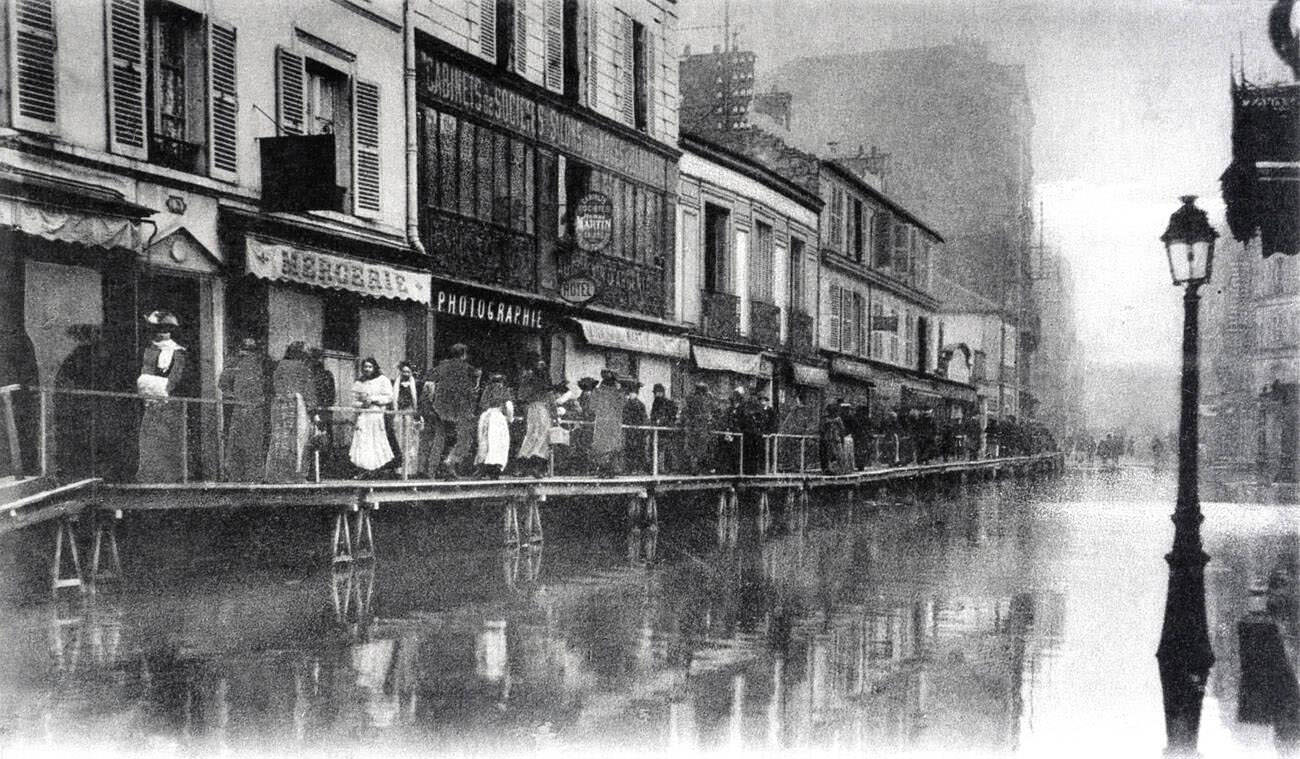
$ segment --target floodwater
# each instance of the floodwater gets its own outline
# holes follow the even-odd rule
[[[931,494],[902,491],[821,496],[805,513],[774,500],[771,524],[761,528],[754,504],[743,501],[737,528],[718,531],[712,500],[661,500],[661,528],[629,530],[624,501],[552,501],[545,507],[546,540],[542,549],[502,550],[499,506],[388,506],[376,515],[377,560],[331,571],[328,512],[247,511],[234,515],[128,515],[120,529],[128,578],[80,601],[73,590],[57,605],[40,586],[49,547],[38,534],[7,540],[0,611],[0,755],[285,756],[339,757],[431,755],[791,754],[1157,755],[1165,744],[1156,659],[1171,536],[1172,481],[1135,471],[1032,483],[990,483]],[[1277,506],[1210,504],[1204,508],[1209,621],[1216,657],[1202,718],[1201,749],[1206,756],[1278,754],[1272,727],[1239,723],[1237,629],[1251,583],[1297,561],[1297,511]]]

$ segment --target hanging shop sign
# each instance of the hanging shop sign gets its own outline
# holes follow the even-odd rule
[[[574,230],[575,242],[580,249],[589,252],[598,252],[604,250],[612,240],[613,224],[613,205],[609,196],[598,192],[590,192],[577,201],[574,210]]]
[[[541,308],[522,302],[504,298],[477,295],[449,287],[439,286],[434,291],[431,302],[431,308],[437,314],[452,316],[532,329],[543,329],[545,314]]]
[[[292,282],[318,287],[345,290],[368,296],[408,300],[426,304],[430,302],[430,275],[383,264],[366,261],[278,242],[272,242],[249,236],[246,240],[246,267],[248,273],[263,279]]]
[[[559,295],[566,301],[579,306],[592,300],[598,293],[598,287],[596,281],[589,276],[577,275],[562,280],[559,284]]]

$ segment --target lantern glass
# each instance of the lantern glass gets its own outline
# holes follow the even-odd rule
[[[1161,239],[1165,244],[1169,261],[1171,278],[1175,285],[1198,286],[1208,282],[1211,276],[1215,240],[1218,234],[1209,223],[1204,212],[1194,206],[1194,196],[1183,196],[1183,206],[1170,217],[1169,227]]]

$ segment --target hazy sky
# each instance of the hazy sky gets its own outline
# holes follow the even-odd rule
[[[759,53],[759,75],[795,57],[947,43],[962,33],[986,42],[995,61],[1025,64],[1035,116],[1034,143],[1035,194],[1045,204],[1046,238],[1072,261],[1076,283],[1080,335],[1090,361],[1176,365],[1181,327],[1179,292],[1171,284],[1160,236],[1181,194],[1196,194],[1213,219],[1223,218],[1218,178],[1230,157],[1229,59],[1244,47],[1247,77],[1256,80],[1282,80],[1290,77],[1267,43],[1266,19],[1273,0],[872,0],[731,0],[731,18],[739,33],[739,46]],[[722,41],[721,30],[688,28],[722,23],[723,0],[681,0],[682,41],[702,50]],[[1220,257],[1239,253],[1238,245],[1221,245]]]

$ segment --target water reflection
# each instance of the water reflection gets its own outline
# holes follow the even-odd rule
[[[306,576],[276,573],[196,578],[179,588],[133,582],[69,606],[16,609],[5,624],[0,662],[1,751],[51,746],[130,752],[154,747],[183,754],[455,752],[499,754],[555,749],[941,751],[959,747],[982,754],[1078,747],[1109,739],[1133,753],[1163,746],[1153,652],[1163,592],[1160,555],[1169,525],[1162,502],[1123,503],[1120,494],[1072,483],[1050,493],[1004,482],[936,495],[914,490],[872,491],[771,499],[767,513],[749,496],[730,504],[660,502],[661,524],[633,524],[597,513],[568,525],[560,511],[543,544],[495,548],[496,521],[480,513],[438,521],[416,512],[375,522],[386,557]],[[1235,714],[1240,678],[1236,631],[1250,581],[1296,570],[1294,521],[1276,510],[1207,508],[1212,628],[1220,661],[1211,674],[1212,709],[1207,709],[1207,741],[1274,748],[1271,726],[1245,725]],[[1289,646],[1297,637],[1294,582],[1275,595]],[[1097,700],[1091,682],[1109,683],[1109,700]],[[1110,736],[1072,744],[1084,730]]]

